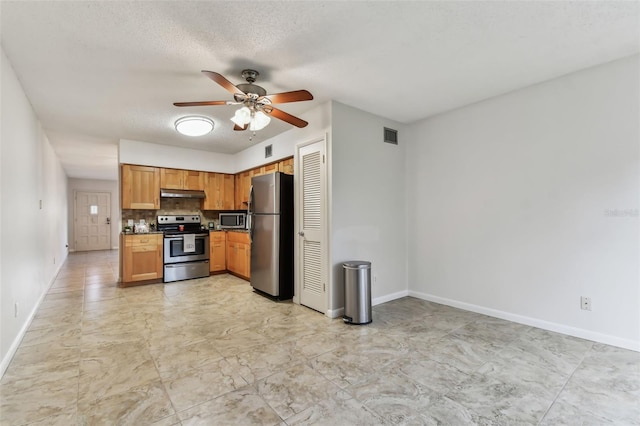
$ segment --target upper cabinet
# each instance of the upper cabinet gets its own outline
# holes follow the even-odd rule
[[[294,161],[292,156],[291,158],[284,160],[280,161],[278,164],[278,171],[279,171],[286,174],[293,175],[294,173]]]
[[[242,172],[235,175],[235,209],[241,210],[247,208],[249,191],[251,186],[251,177],[263,175],[280,171],[284,173],[293,175],[293,157],[290,158]]]
[[[184,185],[183,189],[192,190],[204,190],[205,186],[204,179],[205,172],[196,171],[188,170],[184,170],[183,173],[184,178],[183,179],[183,185]]]
[[[122,164],[122,209],[141,209],[156,210],[160,209],[160,188],[165,189],[200,190],[205,192],[205,197],[202,203],[202,210],[245,210],[247,206],[252,177],[280,171],[286,174],[293,174],[293,157],[265,165],[233,175],[221,173],[130,165]]]
[[[252,169],[251,172],[251,176],[259,176],[279,171],[278,170],[278,164],[280,164],[276,162]]]
[[[249,170],[235,175],[235,209],[242,210],[247,209],[248,205],[248,198],[249,192],[251,185],[251,177],[255,175]]]
[[[262,171],[261,175],[262,174],[266,174],[273,173],[278,171],[278,163],[273,163],[261,167]]]
[[[160,208],[160,169],[155,167],[131,165],[123,164],[121,170],[121,209],[146,209],[155,210]]]
[[[205,194],[205,198],[202,203],[202,210],[232,210],[235,208],[234,201],[235,196],[234,191],[235,186],[234,179],[234,175],[209,172],[203,172],[205,183],[204,188]]]
[[[175,189],[198,190],[205,190],[205,176],[206,172],[188,170],[172,169],[162,168],[160,175],[160,187],[164,189]]]

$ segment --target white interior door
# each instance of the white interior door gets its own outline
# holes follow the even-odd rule
[[[110,239],[111,233],[110,216],[111,212],[110,199],[110,193],[106,192],[91,192],[77,191],[75,198],[75,251],[104,250],[112,248]]]
[[[298,246],[298,252],[300,256],[299,280],[300,286],[300,303],[326,314],[327,306],[327,289],[328,265],[326,252],[326,180],[325,141],[323,140],[299,148],[298,155],[299,166],[298,195],[299,205],[297,209],[299,229]]]

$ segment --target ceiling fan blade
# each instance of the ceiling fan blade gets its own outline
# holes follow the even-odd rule
[[[217,73],[211,71],[203,70],[201,72],[208,76],[212,80],[220,85],[232,94],[246,94],[238,88],[232,83],[223,76]]]
[[[297,127],[302,128],[307,126],[309,123],[299,118],[285,112],[276,108],[272,108],[270,114],[272,116],[279,119],[289,123]]]
[[[313,100],[313,95],[306,90],[296,90],[298,91],[293,91],[274,94],[267,95],[262,97],[257,100],[259,101],[265,98],[276,104],[281,103],[295,102],[302,101]]]
[[[195,106],[203,106],[222,105],[226,105],[230,103],[227,101],[200,101],[198,102],[180,102],[174,103],[174,106],[180,107]]]
[[[234,125],[234,131],[243,131],[247,129],[248,128],[248,124],[247,124],[243,127],[241,127],[237,125]]]

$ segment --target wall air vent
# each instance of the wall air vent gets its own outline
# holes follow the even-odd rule
[[[393,129],[387,128],[385,126],[384,131],[384,142],[396,145],[398,145],[398,131]]]
[[[272,145],[269,145],[265,147],[265,158],[268,158],[272,156]]]

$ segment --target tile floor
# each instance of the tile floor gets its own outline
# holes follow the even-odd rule
[[[116,287],[117,252],[71,253],[44,301],[1,382],[0,425],[244,425],[255,424],[278,425],[322,424],[333,425],[422,424],[561,425],[640,424],[640,354],[407,297],[375,307],[371,326],[349,326],[288,302],[278,304],[252,292],[247,282],[225,275],[182,282],[121,289]]]

